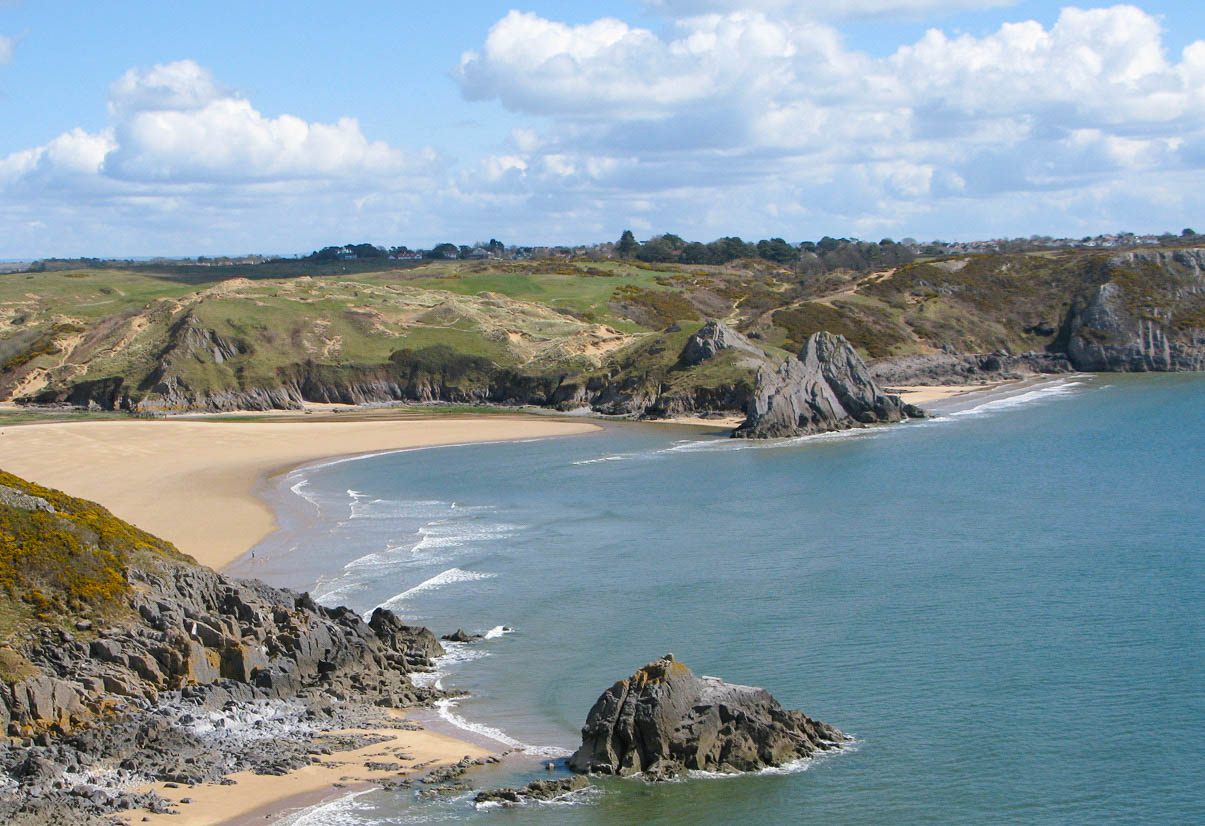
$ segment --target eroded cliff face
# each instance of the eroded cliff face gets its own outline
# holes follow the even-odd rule
[[[768,438],[806,435],[873,424],[897,422],[909,417],[923,417],[923,411],[902,402],[899,397],[884,393],[874,380],[865,364],[844,337],[818,332],[810,337],[799,357],[786,360],[776,371],[767,366],[758,373],[757,385],[744,422],[734,435],[747,438]]]
[[[1205,370],[1205,249],[1188,249],[1175,251],[1130,252],[1110,259],[1112,278],[1073,304],[1064,324],[1065,350],[1070,361],[1077,370],[1100,372],[1195,371]]]

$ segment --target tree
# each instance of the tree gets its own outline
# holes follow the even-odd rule
[[[757,247],[758,254],[761,258],[787,266],[796,263],[800,257],[800,251],[780,237],[771,239],[759,241]]]
[[[631,230],[624,230],[616,247],[616,251],[622,258],[627,259],[632,257],[639,247],[639,245],[634,236]]]
[[[459,249],[456,245],[446,242],[438,245],[426,254],[426,258],[437,259],[456,259],[459,255]]]
[[[1182,237],[1191,237],[1196,236],[1197,233],[1191,228],[1184,228],[1181,233]]]
[[[726,263],[736,259],[745,258],[752,258],[757,256],[757,250],[755,246],[745,242],[739,237],[724,237],[712,242],[709,246],[716,258],[718,263]]]
[[[709,247],[699,242],[693,242],[686,245],[681,252],[678,259],[680,263],[689,264],[711,264],[716,263],[716,259]]]

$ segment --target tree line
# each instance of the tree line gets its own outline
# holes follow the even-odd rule
[[[689,242],[674,234],[658,235],[643,243],[638,242],[630,230],[625,230],[615,247],[616,254],[622,258],[651,263],[676,263],[706,265],[721,265],[742,259],[762,259],[806,273],[828,272],[838,269],[866,270],[908,263],[915,259],[915,253],[910,245],[885,238],[876,243],[854,239],[825,237],[816,242],[789,243],[781,238],[764,239],[756,242],[747,242],[737,236],[723,237],[709,243]]]

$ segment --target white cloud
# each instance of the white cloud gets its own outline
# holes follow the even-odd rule
[[[0,35],[0,65],[10,62],[14,55],[17,38],[10,36]]]
[[[1177,62],[1166,55],[1159,20],[1131,5],[1085,10],[1067,7],[1049,29],[1034,21],[1007,24],[985,37],[950,36],[936,29],[881,60],[849,49],[833,26],[783,15],[803,3],[742,2],[740,12],[709,13],[731,4],[665,0],[657,8],[679,17],[664,36],[610,19],[576,27],[513,11],[492,28],[481,51],[464,55],[458,73],[466,97],[497,100],[513,111],[548,117],[547,133],[517,149],[527,168],[522,185],[535,194],[554,188],[636,199],[655,196],[665,204],[707,196],[729,206],[705,214],[738,222],[752,215],[817,217],[822,212],[845,220],[943,210],[960,217],[973,198],[988,212],[1003,194],[1131,187],[1133,174],[1175,188],[1200,173],[1205,136],[1205,40],[1192,44]],[[733,194],[744,187],[762,193],[743,206]],[[665,215],[699,214],[701,210],[664,207]],[[889,5],[872,1],[845,5],[865,10]],[[915,8],[954,5],[917,2]]]
[[[0,157],[0,222],[12,230],[9,237],[24,244],[42,244],[41,254],[145,253],[159,251],[231,250],[218,239],[244,239],[232,249],[265,249],[265,238],[292,238],[279,250],[316,243],[310,237],[363,237],[359,227],[392,225],[391,235],[398,232],[399,215],[422,214],[421,194],[439,185],[448,165],[433,148],[405,150],[366,137],[353,117],[331,123],[312,123],[291,115],[268,116],[256,110],[251,103],[218,83],[207,69],[187,60],[144,69],[132,69],[110,85],[108,104],[110,125],[94,133],[76,127],[43,145]],[[389,204],[388,216],[364,216],[383,203]],[[22,254],[10,247],[0,255]]]
[[[979,38],[933,30],[881,59],[849,48],[837,26],[816,16],[838,4],[745,0],[737,10],[706,0],[661,0],[667,28],[656,32],[610,18],[578,26],[515,11],[503,17],[454,71],[466,98],[501,103],[520,120],[488,150],[453,167],[431,149],[407,149],[368,138],[353,118],[318,124],[286,114],[264,113],[191,60],[129,71],[109,87],[109,126],[96,131],[72,130],[43,145],[0,157],[0,223],[25,247],[0,249],[0,255],[197,253],[298,250],[352,238],[413,245],[496,236],[510,242],[567,242],[616,237],[625,224],[640,232],[671,231],[703,240],[724,234],[795,239],[833,235],[989,236],[1041,232],[1081,234],[1119,228],[1175,228],[1205,210],[1205,40],[1170,54],[1157,19],[1132,6],[1064,10],[1052,26],[1022,20]],[[958,0],[862,0],[841,5],[854,11],[954,10]]]
[[[310,123],[288,114],[273,118],[258,112],[249,101],[221,87],[206,68],[186,60],[142,70],[132,69],[110,86],[108,109],[113,125],[93,135],[77,128],[38,148],[19,152],[0,160],[0,174],[11,182],[26,176],[98,175],[113,182],[177,185],[219,183],[245,185],[257,182],[321,181],[369,184],[429,173],[439,162],[433,149],[405,152],[380,141],[368,141],[354,118],[343,118],[332,124]]]
[[[116,145],[104,161],[104,174],[128,180],[190,182],[360,178],[399,176],[429,159],[413,158],[382,142],[368,142],[354,118],[344,118],[333,124],[311,123],[290,115],[269,118],[254,109],[249,101],[219,87],[207,70],[191,61],[181,61],[143,71],[131,70],[110,87],[109,110],[116,121]]]

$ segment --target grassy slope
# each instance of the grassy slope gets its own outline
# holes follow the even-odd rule
[[[179,267],[158,272],[146,266],[133,271],[91,271],[0,275],[0,399],[45,385],[64,387],[81,380],[123,375],[126,387],[143,388],[167,374],[200,391],[276,385],[277,370],[309,360],[332,366],[384,364],[397,350],[442,346],[507,367],[598,375],[627,371],[649,376],[668,370],[667,358],[646,341],[675,322],[685,330],[712,316],[761,337],[762,345],[796,352],[810,333],[825,329],[844,334],[867,358],[930,351],[946,344],[962,351],[1043,349],[1054,341],[1059,320],[1077,294],[1113,277],[1140,311],[1157,316],[1176,283],[1158,272],[1127,272],[1107,267],[1108,253],[1068,252],[923,261],[871,275],[841,273],[805,278],[763,262],[736,262],[726,267],[655,266],[616,261],[440,262],[383,270],[367,262],[314,268],[300,261],[240,268]],[[1202,308],[1191,302],[1177,305],[1168,321],[1176,330],[1201,326]],[[236,355],[216,359],[204,337],[213,334]],[[197,331],[185,337],[186,315]]]
[[[66,623],[81,616],[105,617],[120,609],[129,587],[124,574],[126,565],[150,555],[191,562],[172,545],[123,522],[96,503],[71,497],[0,471],[0,484],[48,501],[58,513],[25,510],[0,503],[0,641],[33,620]]]

